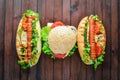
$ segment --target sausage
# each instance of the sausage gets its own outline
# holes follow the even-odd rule
[[[31,58],[32,48],[31,44],[32,36],[32,21],[34,18],[35,17],[31,18],[33,17],[27,17],[29,18],[24,18],[23,22],[22,23],[22,29],[26,31],[27,31],[27,52],[25,56],[24,57],[25,62],[29,62],[27,61]]]
[[[90,31],[90,37],[89,35],[90,39],[90,56],[92,60],[95,60],[96,56],[96,52],[95,39],[95,22],[93,18],[91,18],[90,21],[90,27],[89,25]]]

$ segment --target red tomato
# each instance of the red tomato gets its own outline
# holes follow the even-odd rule
[[[61,21],[57,21],[53,23],[51,27],[52,28],[54,28],[58,26],[64,26],[64,25]]]
[[[97,57],[101,55],[102,51],[102,47],[98,44],[96,44],[96,55]]]
[[[53,52],[53,54],[55,57],[60,59],[65,57],[66,53],[62,54],[54,54]]]
[[[95,22],[95,33],[98,34],[100,33],[100,24],[97,22]]]

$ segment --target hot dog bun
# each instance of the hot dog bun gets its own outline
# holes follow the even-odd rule
[[[91,59],[90,54],[91,53],[85,54],[84,55],[85,51],[84,53],[85,48],[85,44],[86,44],[84,40],[85,35],[84,37],[85,34],[84,33],[86,26],[85,28],[87,21],[89,24],[90,16],[87,16],[83,18],[80,22],[78,26],[78,30],[77,41],[79,53],[82,60],[85,64],[89,65],[94,64],[94,60]],[[95,33],[95,42],[101,45],[102,47],[103,52],[105,50],[106,40],[106,36],[105,29],[103,25],[101,25],[100,29],[102,32],[101,33],[97,35]],[[87,34],[87,40],[89,44],[89,33],[90,35],[89,31],[89,27],[87,27],[87,31],[86,36]],[[97,39],[100,35],[101,37],[99,40]]]
[[[31,58],[27,61],[29,62],[25,62],[24,58],[25,56],[26,53],[27,55],[27,46],[25,49],[26,52],[24,54],[21,50],[22,47],[24,47],[20,45],[24,45],[25,46],[26,44],[26,47],[28,43],[27,42],[27,32],[22,29],[22,23],[24,19],[25,16],[23,16],[19,23],[16,35],[16,46],[17,54],[19,59],[18,64],[19,64],[23,67],[21,68],[27,69],[25,68],[31,67],[37,64],[38,61],[41,54],[41,34],[40,36],[41,31],[39,19],[36,23],[36,27],[37,35],[38,35],[36,47],[37,49],[37,53],[34,54],[33,52],[31,54]],[[33,48],[32,48],[32,51],[35,49]]]

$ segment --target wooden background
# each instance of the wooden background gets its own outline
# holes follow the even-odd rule
[[[120,35],[120,24],[120,0],[0,0],[0,80],[120,80]],[[53,22],[57,20],[61,20],[62,21],[66,24],[72,25],[77,27],[77,26],[79,22],[84,16],[92,14],[98,14],[99,16],[103,21],[107,34],[107,42],[106,53],[103,64],[99,66],[99,68],[95,71],[93,70],[93,66],[87,66],[82,62],[77,50],[76,50],[75,54],[71,57],[68,57],[63,60],[55,59],[57,60],[52,60],[49,56],[42,54],[37,65],[31,68],[32,69],[22,70],[20,67],[17,63],[17,59],[18,61],[15,45],[15,40],[17,27],[19,22],[21,18],[22,13],[24,13],[27,9],[31,9],[35,11],[39,12],[40,16],[41,26],[43,26],[47,24],[47,22]]]

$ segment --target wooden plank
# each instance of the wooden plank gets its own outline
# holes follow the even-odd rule
[[[95,8],[94,10],[95,5],[94,2],[95,4],[94,0],[87,0],[87,10],[86,8],[87,12],[88,13],[86,13],[89,17],[90,15],[95,13]],[[95,76],[94,78],[94,72],[93,65],[89,66],[87,66],[87,71],[86,76],[87,74],[87,80],[94,80]]]
[[[29,9],[31,9],[35,11],[37,11],[37,6],[38,0],[29,0]]]
[[[63,15],[63,10],[62,12],[63,8],[63,1],[61,0],[54,0],[54,21],[61,21],[63,16],[62,13]],[[63,60],[61,59],[55,59],[54,62],[54,67],[53,71],[54,69],[53,78],[55,80],[62,80],[62,68],[63,70],[62,64]]]
[[[80,22],[80,21],[83,17],[88,16],[86,14],[87,10],[86,12],[87,5],[86,2],[88,1],[86,0],[79,0],[79,8],[78,6],[79,10],[78,8],[79,12],[79,17],[78,21]],[[86,80],[87,78],[87,76],[86,73],[87,75],[86,70],[86,64],[83,63],[81,59],[81,56],[80,59],[80,70],[78,74],[79,74],[79,80]],[[77,25],[78,27],[79,22]],[[79,54],[79,52],[77,53]],[[79,55],[79,56],[80,56],[81,55]]]
[[[43,52],[39,60],[37,66],[36,64],[37,67],[36,74],[37,72],[36,77],[37,79],[35,80],[44,80],[45,77],[44,76],[45,69],[44,66],[45,68],[44,62],[45,64],[45,59],[44,61],[43,57],[44,59]]]
[[[4,54],[4,33],[5,27],[4,29],[5,23],[4,25],[5,21],[5,1],[4,0],[0,0],[0,6],[1,4],[0,11],[0,37],[1,35],[0,44],[1,44],[0,49],[0,68],[1,66],[0,73],[0,79],[3,80],[4,78],[4,70],[3,72],[4,68],[4,56],[3,58]]]
[[[45,80],[45,66],[46,68],[45,64],[45,60],[46,62],[45,57],[46,55],[42,52],[37,66],[37,80]],[[45,9],[46,5],[45,7],[46,3],[45,5],[45,0],[38,0],[38,11],[40,15],[41,28],[42,27],[46,25],[45,20]]]
[[[120,41],[118,41],[118,80],[120,80]],[[120,0],[118,0],[118,35],[120,35],[120,28],[119,25],[120,27],[119,21],[120,23],[120,14],[119,16],[120,12]],[[120,36],[118,36],[118,40],[120,40]]]
[[[96,0],[95,1],[95,14],[96,16],[97,14],[102,21],[103,16],[102,18],[102,1]],[[102,63],[97,69],[95,72],[95,80],[102,80]],[[98,4],[98,2],[99,2],[99,3]]]
[[[87,10],[86,14],[89,15],[94,14],[95,10],[94,8],[95,6],[94,2],[95,4],[94,0],[87,0],[86,4],[87,6],[86,10]]]
[[[38,5],[38,10],[41,14],[39,15],[41,15],[40,18],[41,24],[42,26],[46,26],[46,18],[45,20],[46,13],[45,15],[46,10],[45,7],[46,9],[46,4],[45,0],[42,0],[41,2],[41,8],[40,8],[39,7],[40,5],[38,3],[39,6]],[[41,11],[39,10],[39,9],[41,9]]]
[[[71,11],[70,15],[71,19],[71,25],[76,26],[78,26],[79,20],[79,16],[78,18],[79,14],[78,8],[79,4],[79,0],[71,0],[70,13]]]
[[[36,74],[37,76],[36,69],[36,65],[34,66],[29,69],[28,78],[30,80],[37,80]]]
[[[15,58],[14,54],[16,53],[12,53],[13,45],[12,47],[13,43],[13,40],[12,42],[13,36],[12,37],[13,32],[12,34],[13,30],[13,1],[7,0],[6,1],[6,11],[5,16],[6,14],[5,21],[5,44],[4,42],[5,46],[4,61],[4,79],[7,80],[14,80],[14,75],[15,77],[14,70],[15,72],[14,67],[14,56]]]
[[[110,80],[110,66],[111,60],[110,62],[111,51],[110,53],[111,49],[111,26],[110,25],[111,21],[110,23],[111,18],[110,9],[111,3],[110,5],[110,0],[103,0],[103,5],[102,3],[103,7],[102,5],[103,12],[102,10],[103,14],[103,23],[105,27],[106,31],[107,36],[106,34],[107,38],[106,51],[106,53],[104,57],[103,68],[102,75],[102,79],[106,80]]]
[[[59,21],[60,19],[60,22],[63,18],[63,11],[62,11],[64,6],[62,5],[64,4],[63,1],[64,0],[56,0],[58,1],[54,0],[54,21]]]
[[[21,9],[22,7],[21,12],[21,19],[22,17],[22,13],[23,15],[26,11],[27,10],[29,9],[29,0],[22,0]],[[28,80],[29,69],[23,70],[22,68],[20,71],[20,76],[21,80]]]
[[[117,5],[118,1],[116,0],[111,0],[111,31],[112,35],[111,33],[112,45],[112,50],[111,54],[112,52],[111,61],[111,80],[118,80],[118,12],[117,14],[118,8],[117,9],[118,6]]]
[[[14,61],[11,62],[14,62],[14,67],[13,65],[14,73],[14,79],[12,80],[18,80],[16,79],[20,78],[20,67],[17,62],[18,60],[18,58],[16,50],[16,43],[15,45],[16,39],[16,33],[18,25],[20,20],[21,14],[21,1],[19,0],[15,0],[14,3],[14,8],[13,15],[14,13],[13,18],[14,16],[13,23],[13,32],[12,37],[13,35],[12,43],[14,50],[12,50],[12,53],[14,53],[12,56],[14,57]]]
[[[53,80],[53,60],[49,57],[51,56],[46,55],[45,58],[45,65],[44,63],[45,67],[45,75],[44,73],[45,80],[49,80],[47,79],[52,80]],[[46,22],[52,22],[53,20],[53,16],[54,12],[53,14],[54,4],[54,0],[49,0],[44,3],[46,3],[45,8],[45,13],[46,17],[45,15]],[[46,24],[47,26],[47,23]]]
[[[34,67],[30,68],[29,75],[28,76],[29,78],[27,79],[32,80],[37,80],[36,75],[37,75],[36,70],[36,64]],[[37,0],[29,0],[29,9],[30,9],[37,12]]]
[[[70,0],[63,0],[63,9],[62,7],[63,12],[62,15],[63,13],[62,18],[63,16],[63,21],[66,25],[70,25]],[[64,59],[62,63],[63,63],[62,70],[62,80],[70,80],[70,57],[68,55],[68,57]]]
[[[62,80],[62,60],[61,59],[58,59],[54,60],[54,66],[53,79],[56,80]]]
[[[71,64],[70,70],[71,68],[70,76],[70,80],[80,80],[80,74],[79,76],[81,66],[80,65],[80,56],[77,51],[73,54],[75,55],[72,55],[71,60],[70,64],[71,62],[70,66]],[[80,7],[79,9],[80,3],[79,5],[79,0],[71,0],[71,5],[70,9],[71,13],[71,19],[70,17],[71,21],[71,25],[76,26],[76,29],[78,25],[80,20],[80,13],[79,15],[80,11]]]
[[[22,0],[22,6],[21,4],[22,9],[22,13],[26,12],[25,11],[29,9],[29,0]]]
[[[71,62],[70,66],[71,64],[70,69],[71,69],[70,76],[70,80],[80,80],[81,79],[81,75],[79,74],[80,72],[81,67],[80,64],[80,58],[78,52],[75,52],[73,56],[72,55],[71,60],[70,64]]]

